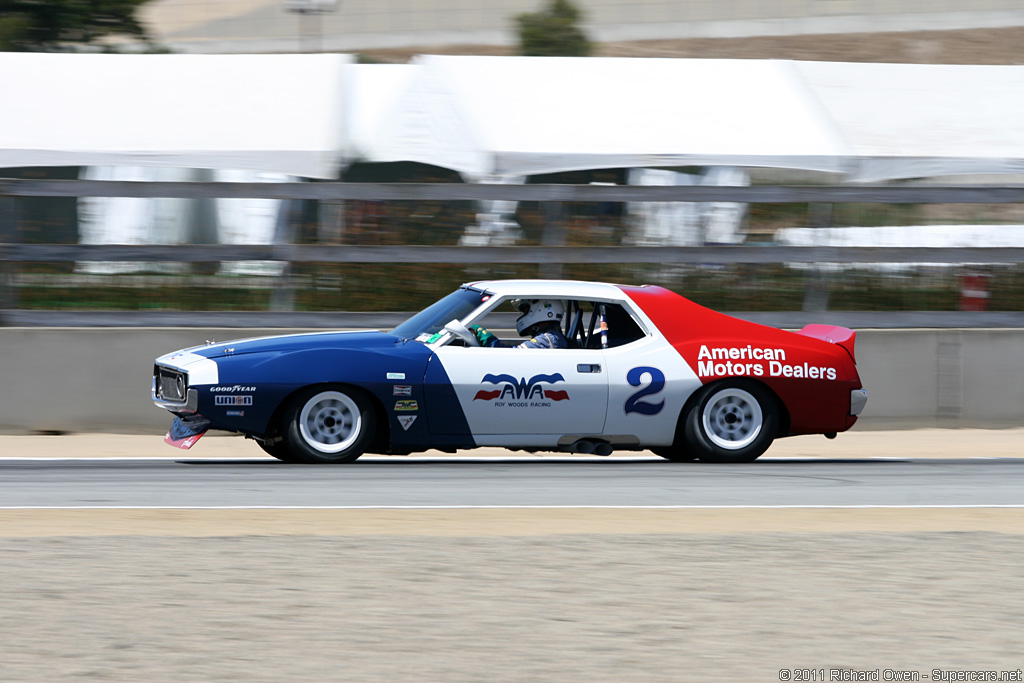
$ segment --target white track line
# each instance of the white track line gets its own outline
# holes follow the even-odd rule
[[[449,462],[453,463],[490,461],[499,462],[539,462],[560,458],[575,462],[669,462],[657,456],[573,456],[569,454],[560,455],[552,453],[544,456],[380,456],[364,457],[352,465],[369,462],[379,463],[388,462]],[[183,456],[120,456],[98,457],[52,457],[38,456],[32,457],[0,456],[0,461],[65,462],[177,462],[183,461],[217,463],[240,462],[265,462],[287,464],[271,457],[212,457],[206,456],[193,457]],[[778,460],[808,462],[837,460],[854,462],[885,461],[934,461],[973,459],[996,460],[1020,459],[1020,456],[959,456],[938,458],[932,457],[869,456],[862,457],[822,456],[771,456],[758,459],[755,463]]]
[[[610,505],[606,506],[594,505],[417,505],[309,506],[135,506],[0,506],[0,510],[261,510],[265,509],[272,510],[479,510],[483,509],[504,510],[769,510],[802,509],[822,510],[847,509],[1024,509],[1024,504],[969,504],[947,505],[896,505],[853,504],[849,505]]]

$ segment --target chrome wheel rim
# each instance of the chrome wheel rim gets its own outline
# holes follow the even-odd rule
[[[299,430],[304,441],[314,449],[323,453],[336,454],[349,448],[357,439],[361,430],[361,414],[358,406],[352,398],[343,393],[334,391],[326,391],[315,395],[306,402],[299,415]]]
[[[760,405],[754,396],[744,390],[736,388],[728,388],[715,393],[705,405],[702,414],[702,420],[704,431],[710,441],[720,448],[732,451],[741,449],[753,443],[760,433],[763,425],[763,415]]]

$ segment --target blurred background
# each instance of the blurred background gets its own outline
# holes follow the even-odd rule
[[[466,280],[545,276],[664,285],[718,310],[738,312],[1024,312],[1024,270],[1017,256],[985,262],[944,262],[766,263],[694,262],[641,262],[623,250],[623,262],[547,264],[499,258],[477,264],[424,262],[403,247],[684,247],[748,246],[991,249],[1024,248],[1024,206],[1004,194],[973,203],[793,202],[555,202],[446,199],[278,199],[271,196],[92,196],[75,184],[61,196],[37,196],[1,179],[212,183],[465,183],[739,187],[807,185],[1014,187],[1024,176],[1024,66],[1024,9],[1016,0],[738,0],[718,3],[701,0],[138,0],[111,3],[61,0],[46,3],[4,2],[0,11],[0,79],[8,96],[0,121],[0,306],[5,324],[48,324],[61,312],[349,312],[417,310]],[[328,260],[245,259],[217,246],[288,245],[390,247],[383,262],[344,262],[336,248]],[[34,245],[137,245],[131,256],[84,252],[14,249]],[[182,260],[146,260],[147,248],[210,245],[209,257],[182,251]],[[789,60],[854,63],[860,68],[794,66]],[[636,67],[637,58],[658,58],[659,67]],[[549,58],[540,69],[523,55]]]

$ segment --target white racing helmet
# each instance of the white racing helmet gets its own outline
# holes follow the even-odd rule
[[[519,336],[524,336],[529,328],[538,323],[545,322],[561,322],[564,315],[564,305],[559,301],[532,299],[525,299],[512,302],[522,313],[516,321],[516,329]]]

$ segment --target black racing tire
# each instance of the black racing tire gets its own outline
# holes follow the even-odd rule
[[[285,462],[295,462],[286,443],[282,440],[271,445],[257,440],[257,443],[262,450],[273,457]]]
[[[670,446],[652,447],[650,450],[657,455],[668,460],[676,462],[691,462],[697,459],[697,455],[691,450],[685,442],[681,442],[677,440],[677,442]]]
[[[773,441],[779,427],[779,409],[774,395],[764,386],[756,382],[741,380],[725,380],[703,387],[696,395],[684,423],[685,438],[691,452],[703,462],[720,463],[744,463],[753,461],[766,451]]]
[[[370,399],[361,391],[352,387],[336,386],[324,386],[310,389],[299,394],[290,402],[284,413],[282,428],[284,440],[292,461],[315,464],[352,462],[359,458],[372,443],[376,427],[376,418]]]
[[[673,443],[668,446],[659,446],[651,447],[650,450],[657,455],[665,459],[675,462],[691,462],[697,460],[697,453],[695,453],[686,439],[684,428],[684,416],[681,415],[677,422]]]

